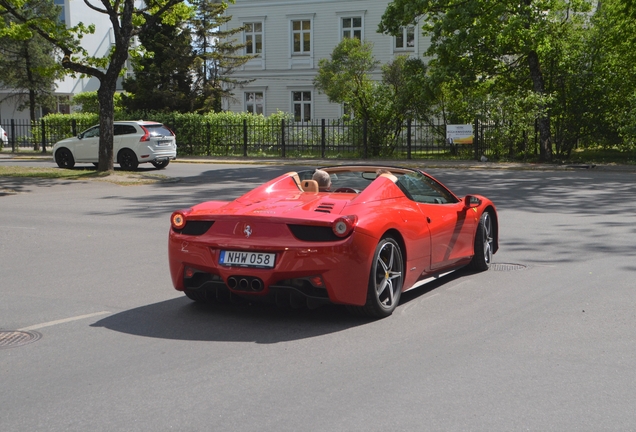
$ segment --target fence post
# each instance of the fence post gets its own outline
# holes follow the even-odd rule
[[[71,120],[72,134],[74,137],[77,136],[77,123],[76,119],[73,119]]]
[[[285,144],[285,121],[283,118],[281,121],[281,157],[285,158],[286,157]]]
[[[16,120],[12,119],[10,121],[10,138],[13,154],[15,151],[15,121]]]
[[[210,156],[211,154],[211,124],[208,122],[206,122],[206,134],[207,152],[207,156]]]
[[[535,126],[534,141],[534,145],[535,155],[539,155],[538,135],[538,119],[535,119],[534,126]]]
[[[411,132],[412,120],[409,118],[407,121],[407,158],[409,161],[412,157],[411,152],[411,137],[412,139]]]
[[[247,157],[248,134],[247,129],[247,119],[244,118],[243,121],[243,157]]]
[[[474,152],[474,156],[475,160],[479,161],[480,160],[479,153],[479,122],[478,118],[475,118],[474,123],[474,137],[473,142]]]
[[[321,156],[324,160],[325,156],[325,149],[326,145],[325,136],[325,119],[322,119],[321,122]]]
[[[45,123],[44,119],[41,119],[41,125],[42,135],[41,140],[42,148],[42,152],[45,152],[46,144],[46,133],[45,135],[46,130]]]
[[[363,154],[363,158],[366,159],[368,158],[368,151],[367,132],[367,126],[368,122],[366,118],[363,123],[363,148],[364,152]]]

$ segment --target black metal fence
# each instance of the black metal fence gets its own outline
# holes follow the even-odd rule
[[[8,136],[8,141],[2,150],[9,150],[13,152],[29,150],[45,152],[51,148],[58,141],[75,135],[94,124],[83,124],[73,119],[63,124],[57,124],[53,125],[49,124],[43,119],[36,122],[32,122],[28,120],[1,120],[0,125],[4,129]],[[0,148],[4,144],[0,142]]]
[[[200,120],[175,116],[166,116],[160,120],[173,130],[177,135],[178,156],[224,156],[365,159],[379,158],[398,159],[417,159],[446,156],[464,159],[478,159],[483,155],[489,155],[492,150],[487,126],[476,121],[474,125],[474,143],[459,145],[446,142],[446,124],[408,122],[389,129],[386,125],[375,126],[365,122],[334,120],[319,120],[307,122],[295,122],[257,118],[252,120],[232,121],[209,120],[202,116]],[[37,122],[13,120],[0,121],[10,139],[4,151],[47,151],[59,140],[76,135],[94,124],[84,124],[74,119],[62,123],[50,124],[43,119]]]

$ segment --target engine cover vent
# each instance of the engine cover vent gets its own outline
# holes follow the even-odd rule
[[[331,213],[334,208],[335,204],[333,203],[320,203],[314,211],[326,213]]]

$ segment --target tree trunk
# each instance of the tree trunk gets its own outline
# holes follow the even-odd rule
[[[98,171],[113,171],[114,160],[116,156],[113,149],[114,139],[114,97],[120,72],[128,56],[128,50],[133,28],[132,19],[134,8],[134,0],[122,0],[123,8],[119,14],[108,14],[113,26],[115,38],[115,47],[112,53],[109,66],[104,74],[96,75],[100,81],[100,87],[97,93],[99,104],[100,131]]]
[[[29,87],[29,109],[30,119],[32,123],[36,120],[35,114],[36,100],[36,96],[34,88],[35,86],[34,79],[32,71],[32,65],[29,48],[29,42],[26,42],[24,45],[23,53],[25,61],[27,80]],[[40,151],[39,143],[36,139],[33,144],[34,144],[34,151]]]
[[[545,109],[545,105],[542,103],[540,107],[543,114],[537,119],[537,123],[540,137],[540,161],[550,161],[552,158],[552,144],[550,122],[549,116]],[[536,51],[531,51],[528,55],[528,63],[533,86],[533,91],[542,96],[545,94],[545,89],[543,76],[541,71],[539,59]]]
[[[100,87],[97,94],[100,107],[99,112],[100,137],[99,144],[99,154],[98,171],[114,171],[114,165],[113,145],[114,141],[114,95],[116,87],[116,81],[109,83],[107,78],[100,82]]]

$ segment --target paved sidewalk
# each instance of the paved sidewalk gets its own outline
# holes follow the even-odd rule
[[[437,168],[472,169],[501,169],[524,170],[541,170],[545,171],[558,170],[587,170],[636,172],[636,165],[602,164],[561,164],[509,162],[486,162],[449,160],[403,159],[395,160],[357,159],[353,160],[335,159],[289,158],[265,158],[243,157],[184,157],[176,160],[171,163],[202,163],[219,164],[296,165],[321,166],[355,164],[401,166],[422,168],[426,169]],[[23,153],[9,153],[3,150],[0,154],[0,159],[33,160],[47,160],[52,161],[51,155],[42,155]]]

